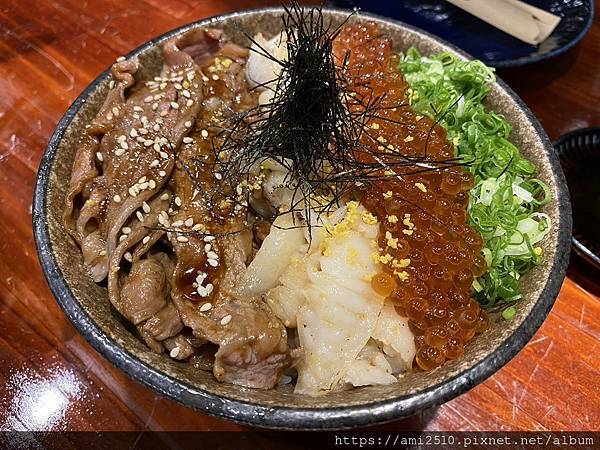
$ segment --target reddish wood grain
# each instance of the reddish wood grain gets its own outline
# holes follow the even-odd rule
[[[31,202],[35,173],[47,141],[57,121],[79,92],[118,56],[156,35],[199,18],[244,8],[277,3],[248,0],[153,0],[119,1],[35,0],[29,1],[5,0],[0,9],[0,331],[0,429],[112,430],[241,430],[240,426],[196,413],[160,396],[134,382],[103,359],[78,335],[56,304],[46,286],[37,261],[31,230]],[[598,274],[574,264],[548,319],[530,343],[512,362],[484,383],[447,404],[411,419],[380,427],[384,429],[473,430],[597,430],[600,425],[600,372],[598,362],[600,319],[599,285],[593,280]],[[531,107],[553,139],[571,129],[600,123],[600,25],[597,21],[580,46],[562,57],[538,65],[500,73]],[[40,408],[40,398],[52,400],[56,408]]]

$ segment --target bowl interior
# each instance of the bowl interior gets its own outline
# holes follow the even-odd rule
[[[303,410],[306,418],[303,426],[309,426],[310,411],[328,408],[346,408],[347,412],[367,416],[369,411],[360,408],[373,403],[394,403],[396,416],[406,415],[425,405],[414,405],[404,408],[401,402],[447,383],[447,393],[428,400],[435,403],[456,395],[471,387],[491,372],[485,368],[477,373],[471,369],[484,364],[496,370],[522,347],[542,321],[554,300],[563,277],[568,246],[563,239],[570,215],[568,197],[564,191],[564,180],[553,155],[549,153],[551,146],[536,120],[503,84],[494,84],[488,107],[505,115],[513,126],[512,140],[537,167],[537,176],[550,185],[554,201],[543,209],[552,218],[554,225],[551,233],[544,242],[544,263],[522,280],[524,298],[518,305],[518,312],[512,321],[495,320],[492,328],[469,344],[463,358],[450,362],[432,373],[411,372],[394,385],[365,387],[315,398],[295,395],[289,385],[270,391],[253,390],[216,382],[211,373],[198,370],[187,364],[173,361],[165,354],[159,355],[152,352],[130,332],[111,310],[106,290],[94,283],[83,269],[80,250],[65,232],[62,219],[66,191],[78,139],[85,125],[94,117],[108,89],[108,81],[104,73],[83,95],[85,102],[77,101],[72,108],[72,121],[67,115],[47,151],[37,189],[36,210],[42,224],[35,229],[44,269],[52,265],[62,280],[58,281],[47,273],[51,287],[69,316],[88,339],[91,334],[96,336],[95,346],[114,362],[124,356],[137,358],[140,372],[130,374],[156,389],[192,406],[235,419],[235,411],[224,411],[220,401],[234,401],[264,406],[267,412],[282,408]],[[240,29],[251,35],[259,31],[270,36],[281,29],[281,9],[268,9],[218,17],[187,26],[175,33],[197,26],[211,26],[223,28],[231,39],[241,44],[248,44]],[[384,33],[393,38],[396,50],[402,51],[414,46],[424,53],[455,50],[420,31],[375,17],[360,14],[350,18],[352,22],[369,20],[377,22]],[[136,50],[145,69],[142,77],[152,76],[161,67],[162,57],[158,45],[168,37],[164,36]],[[335,22],[345,19],[348,13],[328,11],[326,16]],[[119,355],[111,355],[109,347],[115,344],[123,349]],[[520,332],[523,337],[506,343],[508,338]],[[269,425],[269,420],[263,417],[252,422]],[[93,332],[77,321],[92,323]],[[534,309],[535,305],[547,297],[543,307]],[[165,376],[170,377],[171,387],[164,386]],[[552,271],[556,282],[547,284]],[[459,380],[461,384],[448,385],[449,380]],[[147,370],[164,378],[147,376]],[[68,298],[75,301],[70,303],[60,299]],[[45,231],[49,242],[43,243]],[[177,393],[185,391],[185,399]],[[202,401],[192,401],[195,396]]]

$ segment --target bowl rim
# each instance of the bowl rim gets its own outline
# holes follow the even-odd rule
[[[48,184],[56,153],[66,130],[88,97],[109,74],[109,67],[92,81],[73,102],[57,125],[44,152],[37,174],[33,200],[32,219],[36,248],[42,269],[51,291],[60,306],[73,325],[92,347],[129,377],[183,405],[214,416],[261,428],[319,430],[343,429],[384,423],[410,416],[420,411],[443,403],[469,390],[499,370],[521,350],[541,325],[552,307],[565,277],[569,258],[572,220],[569,196],[563,172],[551,143],[541,125],[521,99],[500,79],[495,80],[527,117],[544,146],[552,172],[556,179],[557,201],[559,205],[559,216],[556,257],[549,270],[550,275],[539,297],[522,323],[498,348],[469,369],[417,393],[359,405],[323,408],[289,407],[271,407],[251,402],[225,398],[197,388],[156,369],[132,354],[102,331],[80,304],[67,283],[57,263],[50,237],[46,211]],[[242,10],[201,19],[171,30],[146,42],[127,54],[126,58],[131,58],[172,37],[193,28],[208,26],[217,21],[232,20],[247,15],[283,12],[281,6]],[[375,14],[359,12],[358,17],[385,22],[421,34],[446,46],[465,58],[473,59],[468,54],[449,43],[416,27]],[[321,8],[326,13],[350,13],[349,9]]]

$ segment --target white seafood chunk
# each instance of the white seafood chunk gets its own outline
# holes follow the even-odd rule
[[[297,325],[297,315],[300,308],[306,300],[304,290],[308,282],[308,276],[306,270],[306,262],[303,257],[301,260],[298,256],[293,256],[289,266],[279,279],[280,285],[268,291],[264,298],[275,314],[284,324],[287,328],[295,328]]]
[[[360,352],[357,359],[348,365],[344,378],[345,381],[356,387],[361,386],[380,384],[390,384],[396,382],[397,378],[392,375],[393,371],[392,367],[380,349],[376,346],[375,342],[371,339]]]
[[[399,317],[391,303],[383,305],[386,301],[371,288],[370,278],[381,269],[380,264],[372,258],[377,246],[378,224],[363,219],[366,210],[356,202],[348,202],[318,224],[309,216],[313,225],[321,225],[320,231],[313,227],[313,238],[309,248],[307,232],[304,228],[304,247],[298,246],[298,253],[291,257],[289,265],[281,274],[278,285],[264,295],[266,302],[287,327],[296,327],[303,355],[297,366],[298,376],[295,392],[310,395],[318,395],[348,387],[397,382],[395,374],[410,369],[415,353],[414,339],[405,319]]]
[[[410,369],[416,352],[414,337],[408,326],[408,319],[398,315],[392,303],[386,301],[381,312],[374,331],[372,337],[383,345],[383,349],[390,362],[394,368],[393,373]]]
[[[301,307],[297,317],[299,339],[304,352],[304,356],[298,367],[298,380],[294,392],[315,395],[325,393],[330,390],[343,388],[343,378],[349,364],[353,362],[368,340],[377,320],[377,316],[383,302],[383,297],[376,295],[364,297],[343,286],[343,281],[326,276],[318,286],[312,285],[306,292],[307,302]]]
[[[305,289],[306,302],[300,307],[297,318],[298,334],[305,355],[298,367],[298,379],[295,392],[316,395],[344,387],[347,372],[373,333],[384,299],[373,291],[368,277],[378,271],[378,266],[370,256],[373,250],[370,245],[371,236],[376,236],[378,225],[370,225],[363,229],[360,214],[365,210],[349,203],[346,216],[339,224],[322,231],[322,241],[318,249],[313,249],[314,255],[307,258],[309,283]]]
[[[236,289],[236,296],[240,297],[249,296],[257,296],[276,286],[280,277],[286,269],[293,255],[297,253],[304,242],[304,235],[300,228],[295,228],[290,213],[278,217],[274,222],[269,233],[263,242],[261,247],[248,267]]]
[[[283,33],[275,36],[268,40],[260,33],[253,37],[255,42],[251,45],[249,55],[246,66],[246,77],[250,87],[255,88],[256,86],[259,91],[267,90],[273,87],[277,79],[281,72],[281,64],[277,61],[283,61],[287,59],[287,47],[285,37]],[[265,56],[265,51],[274,58],[273,60]]]

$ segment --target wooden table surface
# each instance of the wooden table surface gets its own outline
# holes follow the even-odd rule
[[[75,430],[239,430],[245,427],[194,412],[150,391],[111,366],[80,337],[58,307],[46,285],[37,260],[30,223],[34,179],[44,148],[59,118],[84,87],[118,57],[147,40],[182,24],[212,15],[267,3],[249,0],[57,0],[1,0],[0,11],[0,387],[0,429]],[[381,427],[392,430],[600,430],[600,370],[598,362],[600,331],[600,311],[598,275],[574,261],[552,312],[534,338],[506,367],[467,393],[421,416]],[[590,33],[576,49],[561,57],[536,66],[500,72],[540,119],[552,140],[571,129],[600,124],[600,23],[597,19]]]

